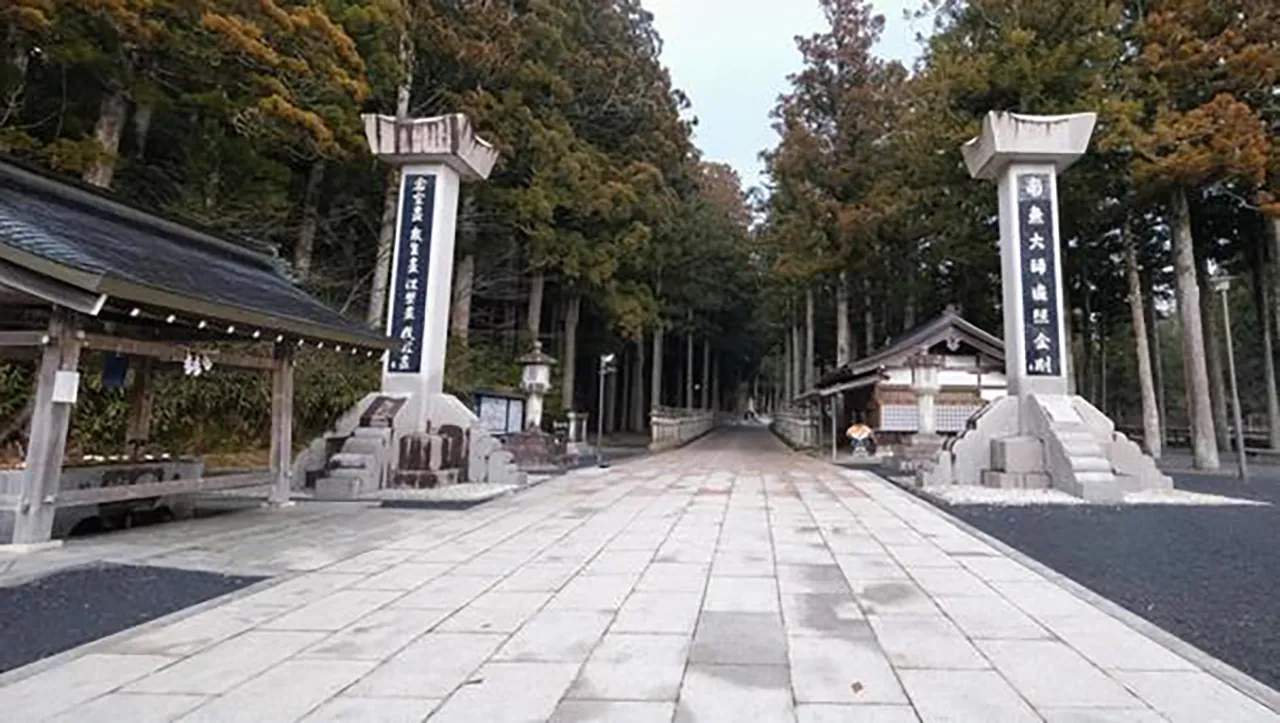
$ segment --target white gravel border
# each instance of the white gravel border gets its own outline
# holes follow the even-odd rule
[[[1052,505],[1163,505],[1186,506],[1269,506],[1265,502],[1178,490],[1148,490],[1126,493],[1122,503],[1091,503],[1059,490],[1038,490],[1000,489],[966,485],[925,486],[918,491],[927,496],[949,504],[964,505],[1025,506]]]

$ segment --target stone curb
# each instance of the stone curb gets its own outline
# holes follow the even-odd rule
[[[964,531],[1007,556],[1041,575],[1081,600],[1096,607],[1223,682],[1275,713],[1280,714],[1280,693],[1236,668],[1203,651],[1114,602],[955,516],[935,502],[934,498],[925,493],[879,475],[868,473],[907,493],[918,504],[924,503]]]

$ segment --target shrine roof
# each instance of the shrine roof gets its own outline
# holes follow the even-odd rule
[[[836,386],[847,386],[852,382],[871,375],[878,375],[884,368],[905,367],[909,358],[924,351],[945,354],[980,354],[987,362],[1004,366],[1004,341],[968,321],[951,307],[940,315],[910,330],[870,355],[838,368],[823,376],[812,391],[819,393]]]
[[[219,322],[296,337],[380,349],[393,347],[393,340],[347,318],[296,286],[286,275],[287,267],[269,246],[242,240],[233,240],[187,223],[126,204],[99,190],[12,162],[0,160],[0,281],[40,298],[96,316],[105,304],[168,311],[188,322]]]

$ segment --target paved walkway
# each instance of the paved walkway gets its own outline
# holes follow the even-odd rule
[[[581,470],[518,496],[463,512],[385,510],[343,505],[304,505],[291,510],[249,513],[124,533],[25,558],[9,575],[92,556],[242,572],[289,573],[289,579],[180,620],[108,640],[0,688],[0,718],[8,721],[422,721],[697,721],[701,723],[878,721],[1277,721],[1280,717],[1191,663],[956,527],[948,517],[873,476],[839,469],[789,453],[762,429],[720,432],[687,449],[605,470]]]

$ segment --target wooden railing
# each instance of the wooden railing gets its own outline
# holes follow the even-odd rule
[[[274,477],[270,471],[174,480],[166,481],[59,491],[54,500],[55,507],[67,507],[109,503],[157,497],[269,485],[274,482]]]

